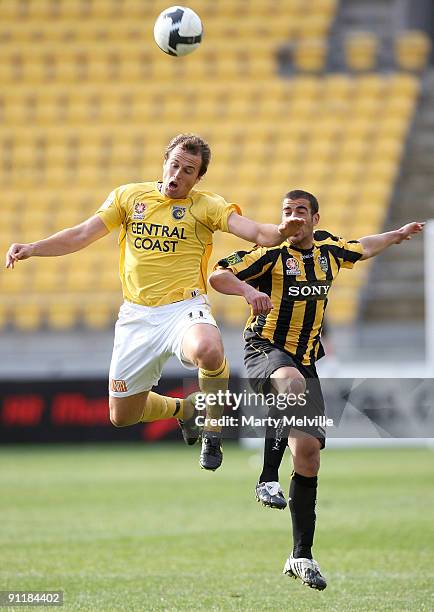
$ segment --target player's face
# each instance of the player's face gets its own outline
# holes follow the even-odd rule
[[[162,192],[166,197],[177,199],[185,198],[196,183],[200,180],[199,173],[202,161],[201,156],[193,154],[184,150],[181,145],[177,145],[170,153],[168,157],[164,162],[163,167]]]
[[[283,202],[282,221],[290,220],[293,217],[303,218],[305,223],[296,234],[290,237],[290,242],[300,248],[310,248],[312,245],[314,227],[318,224],[319,218],[318,212],[312,215],[310,202],[304,198],[300,198],[295,200],[285,199]]]

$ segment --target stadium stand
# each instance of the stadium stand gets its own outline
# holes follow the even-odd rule
[[[203,18],[206,32],[203,47],[193,55],[182,59],[168,57],[158,50],[152,39],[153,22],[166,3],[116,0],[13,0],[0,4],[0,84],[0,175],[4,196],[2,211],[7,221],[0,230],[0,244],[3,252],[11,241],[31,241],[78,222],[93,213],[112,188],[124,183],[160,177],[161,153],[169,138],[181,131],[198,132],[210,141],[214,157],[203,186],[241,204],[246,215],[262,221],[278,221],[280,201],[288,189],[298,187],[313,191],[320,199],[323,227],[352,238],[381,230],[420,87],[420,73],[428,54],[427,40],[408,33],[396,41],[397,64],[406,72],[376,73],[376,37],[359,34],[348,39],[347,60],[350,73],[327,73],[328,33],[338,10],[336,0],[232,1],[207,2],[198,0],[190,4]],[[112,323],[121,299],[117,268],[116,236],[112,236],[69,258],[34,260],[0,275],[0,287],[3,297],[0,325],[29,331],[42,327],[66,329],[79,325],[100,329]],[[344,324],[355,316],[359,290],[368,275],[368,265],[340,277],[329,319]],[[211,293],[217,319],[237,325],[244,321],[246,310],[238,299]],[[295,73],[289,78],[280,76],[278,54],[282,47],[290,49]],[[240,243],[231,237],[219,235],[215,239],[214,261]]]

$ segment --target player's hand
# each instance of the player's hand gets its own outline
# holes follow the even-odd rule
[[[30,244],[19,244],[14,243],[10,247],[6,255],[6,268],[14,269],[14,265],[17,261],[27,259],[31,257],[33,253],[33,246]]]
[[[281,234],[283,239],[289,238],[291,236],[295,235],[300,228],[305,224],[305,220],[302,218],[295,217],[281,222],[278,228],[279,233]]]
[[[412,222],[405,225],[398,230],[397,231],[397,239],[396,244],[400,244],[403,240],[410,240],[414,234],[420,233],[422,231],[425,224],[424,222]]]
[[[262,292],[258,291],[251,286],[247,285],[246,290],[244,296],[247,302],[252,308],[253,315],[258,315],[262,314],[266,315],[273,309],[273,305],[269,296]]]

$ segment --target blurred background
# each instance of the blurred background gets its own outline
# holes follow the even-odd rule
[[[432,50],[434,15],[432,0],[192,0],[187,4],[201,16],[205,31],[202,47],[190,57],[176,58],[163,54],[153,42],[153,22],[168,2],[148,0],[9,0],[0,2],[0,179],[2,187],[0,246],[4,253],[11,242],[31,242],[90,217],[116,185],[160,178],[164,146],[178,132],[197,132],[210,142],[213,158],[202,186],[240,204],[245,215],[262,222],[278,222],[282,196],[293,187],[310,190],[320,199],[321,227],[352,239],[434,216],[434,56]],[[67,418],[83,439],[104,438],[109,427],[105,391],[116,316],[121,300],[118,266],[117,236],[113,234],[79,253],[60,258],[36,258],[0,273],[0,348],[3,440],[34,439],[34,427],[44,424],[43,439],[57,418]],[[346,376],[351,371],[400,375],[402,368],[418,377],[427,373],[423,238],[418,238],[339,275],[328,308],[326,344],[331,356],[323,367]],[[243,376],[241,331],[248,311],[242,300],[209,292],[216,319],[220,323],[233,374]],[[239,239],[216,233],[212,263],[241,244]],[[165,392],[175,391],[185,371],[173,360],[165,370]],[[150,437],[166,433],[152,429]]]

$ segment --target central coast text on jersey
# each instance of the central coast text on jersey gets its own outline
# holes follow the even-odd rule
[[[134,241],[134,246],[139,249],[150,250],[157,250],[163,252],[176,252],[176,247],[179,240],[187,240],[185,233],[185,227],[171,227],[167,225],[162,225],[153,223],[137,222],[131,223],[131,231],[133,235],[137,236]]]
[[[170,199],[159,191],[157,181],[124,185],[114,190],[97,212],[108,229],[120,228],[119,242],[120,250],[120,275],[125,300],[147,306],[157,306],[190,298],[195,295],[206,293],[208,264],[212,249],[213,233],[219,230],[228,232],[228,218],[232,212],[242,213],[237,205],[228,203],[218,194],[194,189],[184,199]]]

